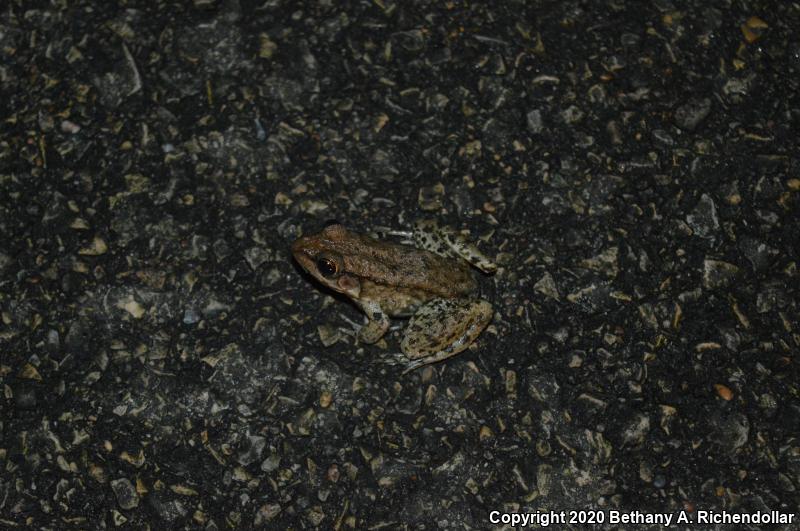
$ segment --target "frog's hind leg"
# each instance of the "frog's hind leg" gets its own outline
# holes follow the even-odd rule
[[[453,258],[462,258],[480,270],[486,273],[492,273],[498,269],[496,265],[473,244],[452,228],[447,226],[441,226],[434,220],[419,220],[414,224],[413,239],[416,246],[442,256]]]
[[[401,342],[401,349],[406,356],[412,360],[403,373],[404,374],[421,366],[440,361],[455,355],[467,348],[485,328],[491,320],[493,313],[491,304],[483,300],[451,299],[434,299],[419,308],[411,319]]]

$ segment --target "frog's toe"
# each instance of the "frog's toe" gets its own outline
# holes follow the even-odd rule
[[[428,364],[428,362],[423,359],[419,359],[421,360],[416,360],[411,362],[407,364],[405,369],[403,370],[401,374],[404,375],[408,373],[413,371],[418,368]]]
[[[434,299],[421,307],[411,319],[401,342],[401,350],[412,361],[407,370],[412,370],[420,366],[440,361],[460,353],[472,343],[488,324],[492,317],[492,305],[484,300]]]

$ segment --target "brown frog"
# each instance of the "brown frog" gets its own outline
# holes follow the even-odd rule
[[[322,284],[351,298],[366,314],[369,322],[358,331],[358,338],[365,343],[375,343],[387,332],[390,316],[411,317],[401,342],[401,350],[411,361],[404,372],[454,356],[468,347],[490,322],[493,314],[491,303],[477,297],[478,286],[469,264],[487,273],[495,272],[497,266],[450,228],[440,226],[434,221],[424,220],[416,222],[412,235],[415,246],[380,241],[369,236],[351,232],[338,223],[331,224],[318,233],[297,239],[292,246],[292,253],[299,264]]]

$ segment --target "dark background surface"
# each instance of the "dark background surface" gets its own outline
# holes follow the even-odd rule
[[[489,510],[525,511],[612,508],[653,512],[712,510],[797,512],[800,486],[798,259],[800,12],[791,2],[563,2],[365,2],[207,1],[185,2],[12,2],[0,11],[0,383],[0,523],[6,527],[248,528],[486,527]],[[502,268],[482,285],[497,314],[474,348],[446,362],[403,376],[393,360],[401,326],[377,346],[355,345],[349,332],[363,317],[355,307],[322,291],[293,265],[287,246],[333,218],[356,230],[405,229],[418,217],[434,217],[469,233]]]

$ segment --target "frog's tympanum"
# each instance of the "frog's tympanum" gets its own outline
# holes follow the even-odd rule
[[[322,284],[351,298],[366,314],[369,322],[358,331],[358,339],[365,343],[375,343],[387,332],[390,316],[411,317],[401,342],[401,350],[411,361],[405,372],[454,356],[468,347],[490,322],[493,314],[491,303],[477,298],[478,287],[469,264],[487,273],[495,272],[496,266],[477,249],[452,230],[427,220],[417,222],[414,227],[413,240],[417,247],[385,242],[364,235],[350,232],[339,224],[331,224],[317,234],[301,237],[292,244],[292,253],[299,264]]]

